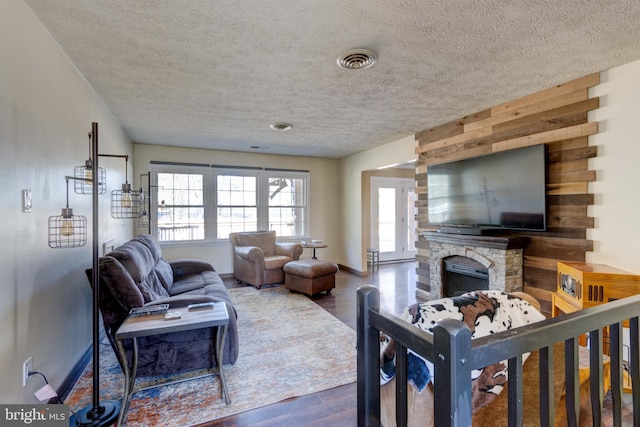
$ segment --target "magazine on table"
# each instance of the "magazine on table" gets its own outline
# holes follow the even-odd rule
[[[147,316],[157,314],[162,314],[167,313],[169,308],[169,304],[158,304],[160,305],[146,306],[142,307],[138,307],[131,309],[129,313],[129,317],[136,317]]]

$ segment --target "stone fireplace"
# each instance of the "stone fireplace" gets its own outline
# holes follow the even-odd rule
[[[424,235],[429,244],[429,264],[430,292],[423,296],[430,300],[443,298],[452,294],[469,290],[478,285],[479,289],[498,290],[507,292],[522,291],[523,281],[523,249],[529,240],[525,237],[485,236],[470,236],[432,232],[425,232]],[[453,290],[447,291],[447,279],[452,277],[451,272],[456,283],[452,286]],[[470,277],[465,281],[465,275]]]

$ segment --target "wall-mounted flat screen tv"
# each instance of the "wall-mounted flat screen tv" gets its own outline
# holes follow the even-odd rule
[[[477,229],[511,229],[544,231],[546,227],[546,159],[545,144],[505,151],[483,156],[429,166],[427,171],[428,193],[428,215],[430,224],[451,227],[471,227]]]

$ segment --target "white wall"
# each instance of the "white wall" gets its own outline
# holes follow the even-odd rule
[[[586,236],[594,241],[594,251],[587,254],[587,262],[606,264],[640,275],[640,191],[638,187],[640,180],[640,168],[637,163],[640,158],[640,133],[638,127],[640,120],[640,60],[601,73],[601,84],[592,89],[592,94],[600,97],[600,108],[592,114],[599,123],[599,133],[591,138],[590,144],[598,147],[598,156],[590,161],[590,167],[596,170],[596,181],[590,184],[590,191],[595,194],[595,205],[590,208],[589,215],[595,217],[595,228]]]
[[[361,272],[366,272],[366,223],[363,228],[363,198],[362,172],[397,163],[406,163],[416,158],[415,150],[417,145],[414,134],[389,143],[345,158],[340,160],[341,193],[340,197],[342,208],[340,212],[343,229],[341,244],[344,248],[345,256],[343,264],[351,267]]]
[[[325,249],[318,249],[318,257],[341,264],[344,258],[342,247],[338,197],[340,184],[338,173],[338,160],[307,157],[279,156],[272,155],[170,147],[141,144],[134,144],[134,166],[136,181],[140,174],[148,173],[150,161],[168,161],[172,162],[257,167],[267,167],[285,169],[310,170],[310,230],[311,234],[308,238],[321,239],[329,246]],[[233,271],[230,243],[208,243],[200,245],[163,244],[163,254],[167,259],[186,258],[196,258],[210,261],[219,274],[230,275]],[[306,249],[301,258],[311,258],[311,251]],[[143,229],[136,229],[139,234],[147,231]],[[145,177],[143,185],[148,183]]]
[[[45,374],[54,388],[58,387],[91,343],[91,290],[83,271],[91,266],[92,245],[74,249],[49,249],[47,241],[48,216],[60,215],[65,203],[65,175],[73,175],[73,167],[84,163],[89,154],[88,135],[93,121],[98,122],[102,145],[109,152],[131,153],[132,146],[124,136],[118,124],[22,0],[3,0],[0,15],[0,188],[0,273],[0,324],[2,328],[0,335],[0,403],[37,403],[33,393],[45,384],[39,376],[32,377],[26,388],[22,387],[22,363],[29,356],[33,357],[33,368]],[[101,234],[123,241],[132,235],[131,221],[123,223],[108,219],[108,195],[101,198]],[[91,197],[74,194],[71,189],[70,204],[76,215],[85,215],[91,221]],[[108,176],[109,189],[124,176],[124,164],[105,160],[104,166],[119,168]],[[21,207],[21,191],[30,188],[33,194],[33,213],[23,213]]]

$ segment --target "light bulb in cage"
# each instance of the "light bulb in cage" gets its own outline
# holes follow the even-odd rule
[[[68,219],[64,219],[61,224],[60,230],[60,234],[67,237],[73,235],[73,225],[72,221]]]
[[[132,207],[132,200],[130,192],[124,192],[122,195],[121,204],[122,208],[128,209]]]

